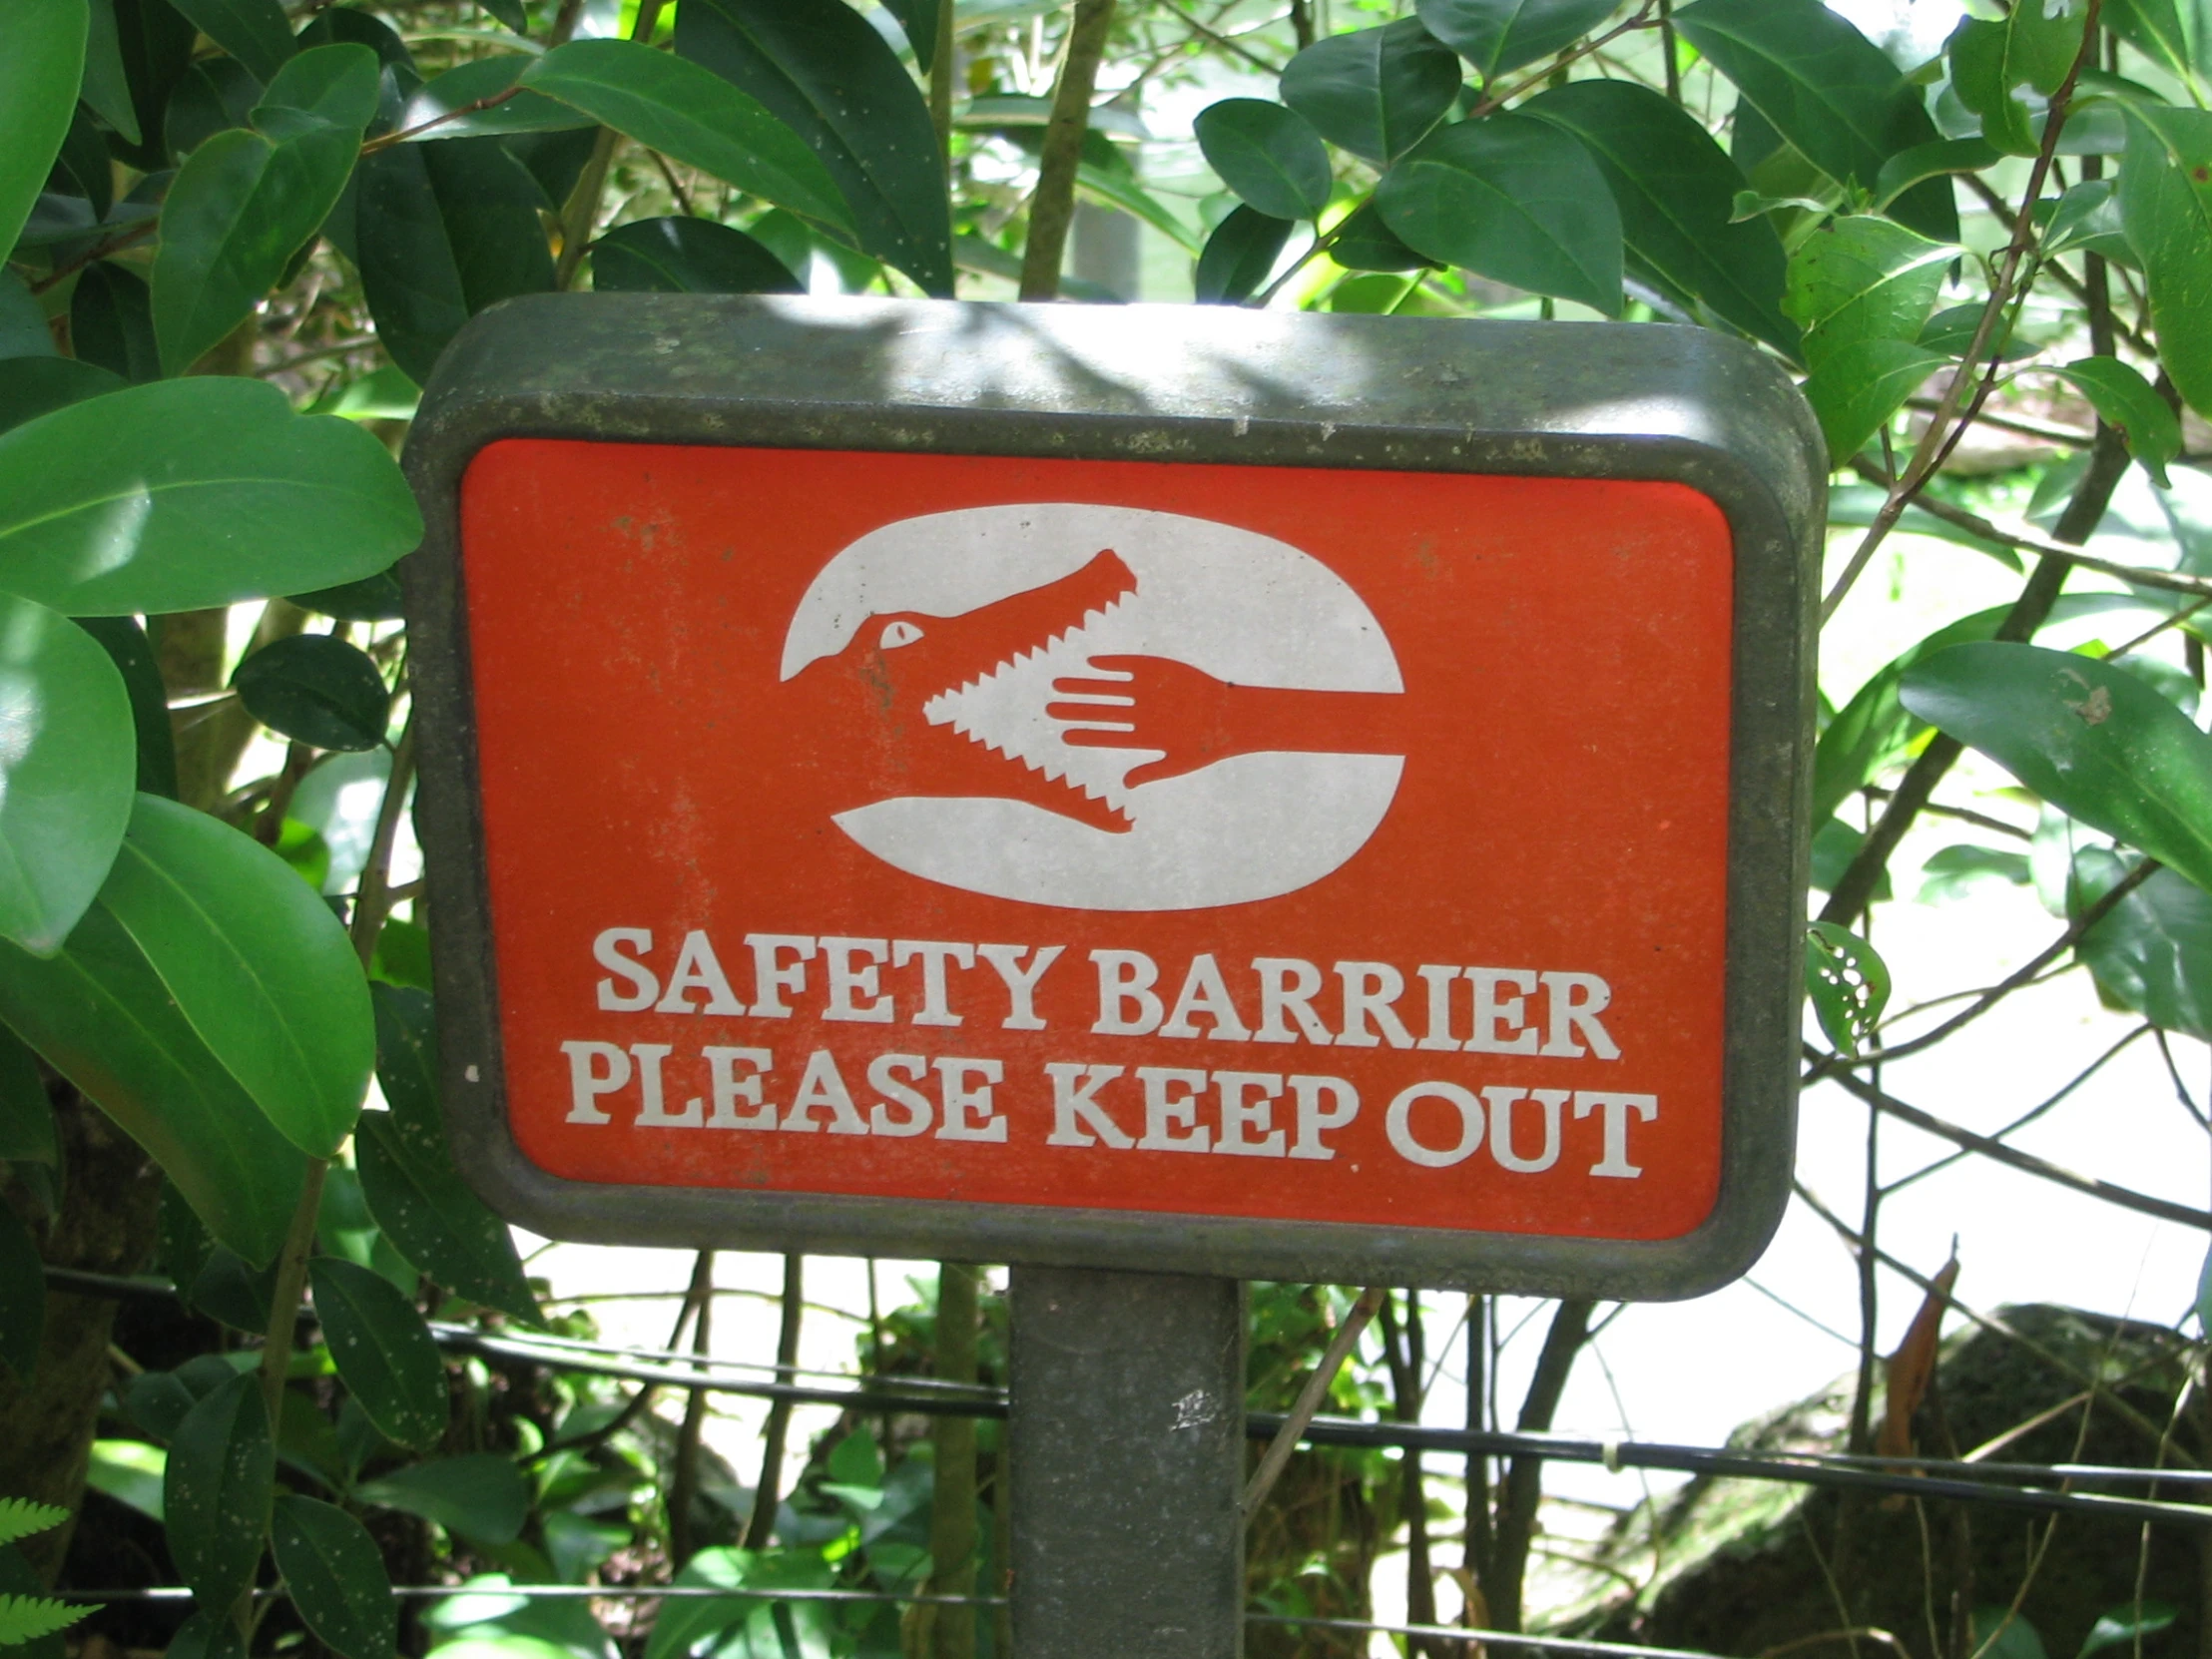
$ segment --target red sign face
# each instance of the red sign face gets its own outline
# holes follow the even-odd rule
[[[1733,558],[1727,521],[1708,497],[1676,483],[513,440],[484,448],[464,477],[461,530],[491,922],[512,1133],[525,1158],[568,1181],[912,1198],[1635,1240],[1683,1236],[1713,1209],[1720,1165]]]

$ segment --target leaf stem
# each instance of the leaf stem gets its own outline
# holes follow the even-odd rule
[[[396,746],[369,852],[358,881],[350,929],[351,939],[364,968],[372,959],[382,926],[394,901],[389,880],[389,868],[399,823],[415,768],[416,727],[412,712]]]

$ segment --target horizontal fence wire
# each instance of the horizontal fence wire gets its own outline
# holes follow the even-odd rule
[[[2001,1463],[1929,1458],[1885,1458],[1723,1446],[1712,1447],[1505,1430],[1480,1430],[1317,1416],[1300,1435],[1302,1444],[1497,1455],[1681,1473],[1841,1488],[2212,1530],[2212,1506],[2060,1489],[2075,1484],[2207,1487],[2212,1471],[2132,1468],[2122,1465]],[[1010,1412],[1006,1390],[908,1378],[865,1378],[843,1386],[729,1374],[768,1372],[772,1378],[830,1375],[557,1338],[490,1333],[452,1324],[432,1323],[432,1339],[445,1351],[682,1390],[725,1393],[873,1414],[888,1412],[1004,1418]],[[47,1269],[55,1287],[106,1296],[177,1296],[169,1282]],[[1282,1413],[1247,1412],[1246,1433],[1254,1439],[1272,1438],[1286,1421]]]

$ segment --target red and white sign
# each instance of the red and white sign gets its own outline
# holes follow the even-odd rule
[[[673,446],[526,438],[485,447],[464,477],[461,530],[489,899],[511,1128],[524,1157],[571,1182],[883,1196],[1635,1240],[1681,1237],[1713,1209],[1720,1171],[1733,552],[1721,509],[1680,483]]]

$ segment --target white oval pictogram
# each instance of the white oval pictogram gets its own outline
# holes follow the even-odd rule
[[[1353,588],[1317,559],[1273,537],[1195,517],[1126,507],[1049,503],[974,508],[908,518],[868,533],[830,559],[803,597],[787,633],[781,678],[834,691],[840,676],[875,717],[883,750],[899,756],[885,796],[832,819],[861,847],[903,871],[965,890],[1049,905],[1115,911],[1174,910],[1248,902],[1295,891],[1339,869],[1381,827],[1402,775],[1402,678],[1382,628]]]

